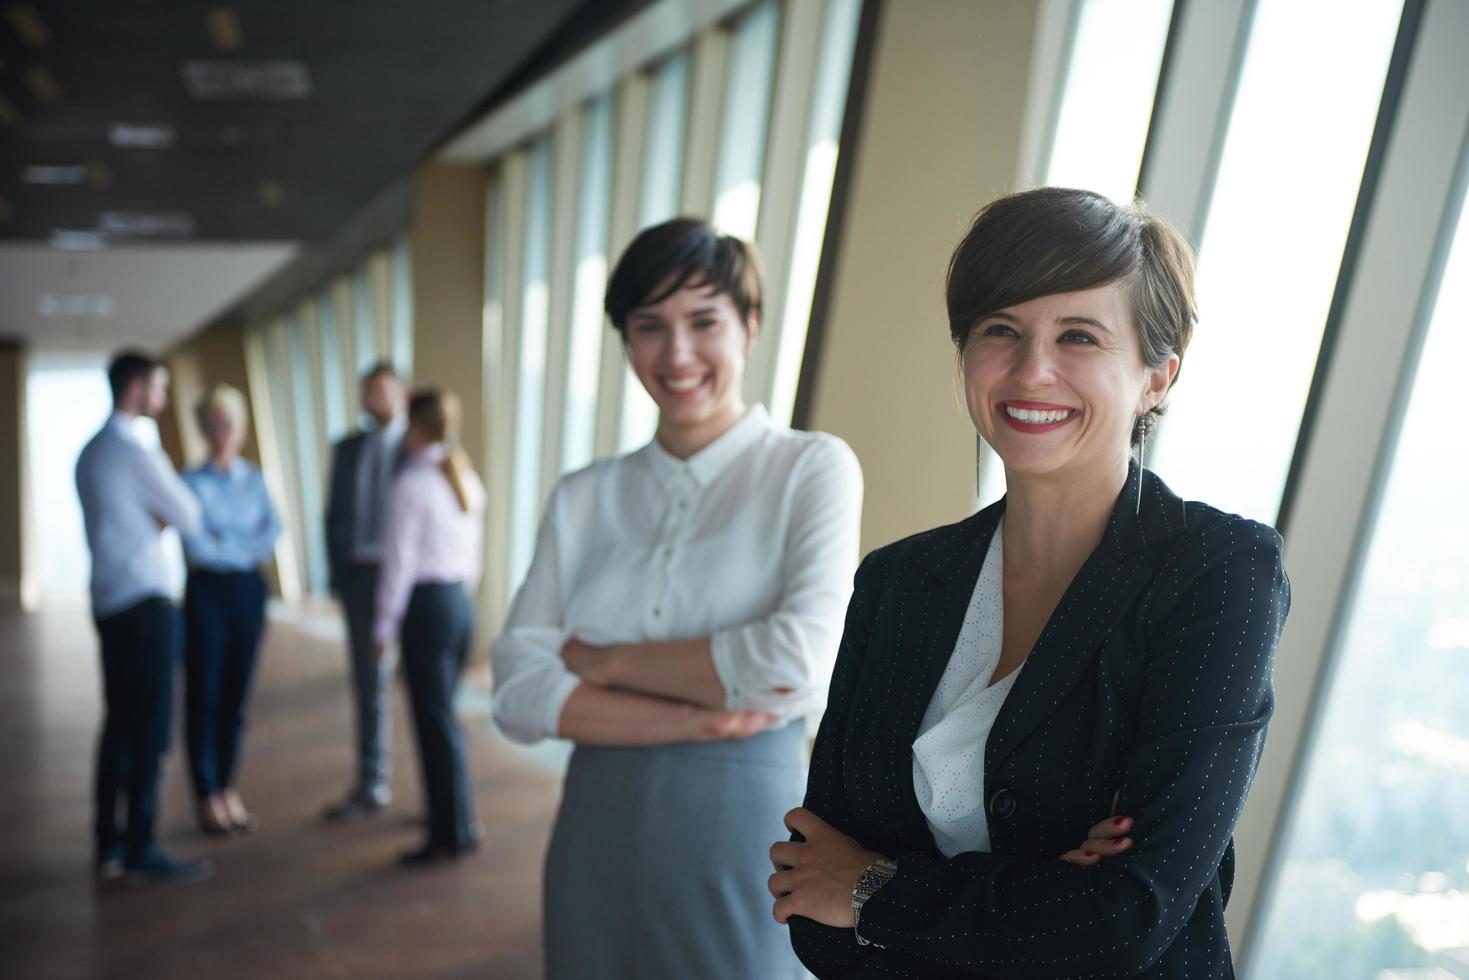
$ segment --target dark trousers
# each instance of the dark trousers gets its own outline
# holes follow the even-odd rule
[[[386,792],[390,776],[392,724],[391,696],[394,661],[390,656],[377,657],[373,637],[374,619],[379,567],[374,564],[353,564],[344,569],[339,594],[348,629],[349,655],[357,738],[358,760],[357,790],[372,793]]]
[[[245,709],[264,625],[266,585],[258,570],[226,573],[194,570],[189,575],[185,596],[185,636],[186,730],[190,769],[195,795],[202,800],[232,786],[245,717]]]
[[[160,757],[168,745],[172,707],[173,675],[179,644],[178,612],[171,601],[153,596],[121,612],[94,620],[100,638],[105,707],[105,715],[98,747],[95,787],[95,837],[99,850],[108,849],[125,842],[128,862],[139,860],[153,842]],[[127,796],[126,832],[119,832],[116,812],[120,791]]]
[[[463,586],[456,584],[420,584],[414,587],[401,628],[402,662],[411,700],[427,806],[430,843],[456,848],[468,845],[472,840],[474,820],[471,788],[468,780],[463,737],[453,713],[453,699],[469,647],[474,612]]]

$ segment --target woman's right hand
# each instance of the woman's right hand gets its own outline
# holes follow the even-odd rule
[[[701,710],[697,719],[697,726],[694,740],[701,741],[734,740],[745,739],[766,730],[779,719],[772,713],[743,709],[725,710]]]
[[[1133,840],[1127,835],[1132,826],[1132,818],[1125,816],[1112,816],[1099,823],[1089,830],[1087,839],[1078,847],[1061,855],[1060,859],[1083,867],[1094,865],[1104,857],[1120,854],[1132,846]]]

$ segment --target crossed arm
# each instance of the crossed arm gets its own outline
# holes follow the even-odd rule
[[[599,647],[582,641],[564,620],[558,568],[558,491],[548,503],[531,567],[514,603],[506,627],[492,649],[495,672],[495,717],[509,738],[530,742],[553,734],[587,744],[625,746],[747,737],[809,705],[838,637],[840,610],[846,599],[849,570],[856,550],[862,481],[855,457],[843,446],[823,443],[811,450],[794,484],[790,522],[780,563],[782,590],[778,605],[766,618],[703,637]]]
[[[561,589],[558,573],[555,509],[558,499],[553,495],[539,534],[532,565],[512,607],[505,630],[491,648],[495,676],[494,715],[503,732],[513,740],[529,743],[553,735],[588,745],[632,747],[745,737],[757,733],[775,720],[769,713],[724,708],[725,691],[714,667],[709,637],[664,643],[597,646],[583,643],[563,623]]]

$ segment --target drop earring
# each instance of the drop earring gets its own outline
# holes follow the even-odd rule
[[[1137,420],[1138,440],[1138,490],[1135,510],[1135,514],[1140,514],[1143,477],[1143,464],[1148,426],[1145,416],[1139,416]]]

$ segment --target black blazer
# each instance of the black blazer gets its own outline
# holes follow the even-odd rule
[[[886,948],[857,946],[853,933],[793,917],[790,934],[797,954],[818,977],[1160,977],[1197,979],[1233,976],[1223,911],[1233,875],[1232,831],[1253,777],[1272,707],[1271,660],[1290,603],[1279,534],[1267,526],[1177,497],[1157,477],[1133,465],[1100,543],[1066,591],[1008,695],[985,746],[984,794],[993,851],[944,858],[935,845],[913,789],[911,748],[935,688],[950,659],[987,547],[1006,503],[1001,501],[964,521],[911,537],[871,553],[857,573],[827,710],[815,745],[805,806],[868,848],[896,858],[897,876],[866,903],[861,916],[862,937]],[[1113,793],[1121,791],[1117,812],[1135,817],[1132,849],[1089,868],[1058,860],[1111,812]]]
[[[345,570],[350,564],[356,513],[356,475],[366,432],[355,432],[334,444],[330,471],[328,500],[325,517],[330,586],[331,592],[340,593]]]

